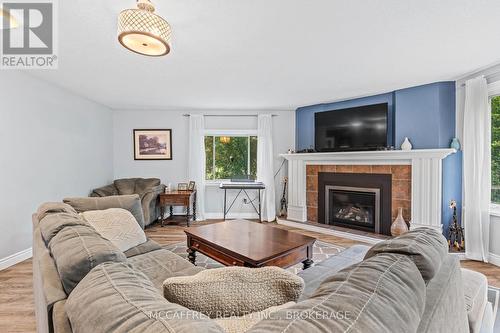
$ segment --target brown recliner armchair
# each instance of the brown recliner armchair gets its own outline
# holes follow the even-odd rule
[[[161,184],[160,179],[154,178],[129,178],[127,179],[121,179],[115,180],[112,184],[102,187],[93,190],[90,196],[93,197],[102,197],[116,195],[124,195],[137,194],[140,196],[144,217],[144,221],[146,226],[156,221],[160,217],[158,202],[158,194],[165,192],[165,185]]]

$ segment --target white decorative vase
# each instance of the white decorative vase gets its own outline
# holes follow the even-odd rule
[[[391,235],[394,236],[398,236],[407,232],[408,232],[408,227],[402,215],[402,207],[398,208],[398,215],[394,221],[391,226]]]
[[[411,150],[412,149],[412,145],[408,138],[406,136],[401,146],[401,149],[407,151]]]

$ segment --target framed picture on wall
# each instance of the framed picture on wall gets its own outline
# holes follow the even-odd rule
[[[133,129],[134,145],[134,160],[172,160],[172,129]]]

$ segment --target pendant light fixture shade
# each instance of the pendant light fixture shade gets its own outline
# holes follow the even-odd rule
[[[171,28],[167,21],[154,13],[155,8],[149,0],[137,0],[137,9],[128,9],[124,10],[119,14],[118,23],[118,41],[126,48],[137,53],[148,56],[162,56],[170,53],[170,46]]]

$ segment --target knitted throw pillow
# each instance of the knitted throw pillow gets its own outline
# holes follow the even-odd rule
[[[164,296],[168,301],[179,304],[192,310],[200,312],[212,318],[242,316],[255,312],[262,311],[273,306],[277,306],[290,302],[296,302],[304,289],[304,282],[302,278],[279,267],[248,268],[242,267],[226,267],[222,268],[204,270],[192,276],[178,277],[170,277],[163,282]]]

